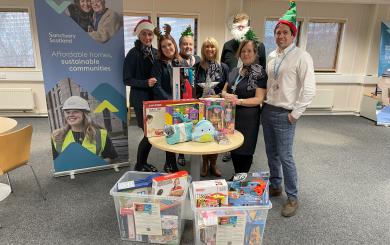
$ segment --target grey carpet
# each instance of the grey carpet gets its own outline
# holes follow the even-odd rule
[[[390,128],[377,127],[369,120],[353,116],[306,116],[298,122],[294,147],[299,177],[300,207],[298,214],[291,218],[281,218],[280,211],[285,197],[272,199],[273,207],[269,212],[263,244],[389,244],[390,238]],[[118,172],[107,170],[77,175],[73,181],[68,177],[53,178],[50,141],[48,122],[46,118],[17,118],[20,127],[29,123],[33,124],[34,129],[32,146],[31,163],[35,169],[48,198],[46,202],[41,199],[31,171],[25,166],[10,173],[14,188],[14,193],[0,203],[0,223],[4,226],[0,231],[0,244],[129,244],[120,240],[113,199],[108,192],[113,185],[128,168],[123,168]],[[254,164],[252,170],[267,169],[262,132],[260,132]],[[142,133],[134,126],[130,126],[130,162],[134,163],[137,145]],[[162,169],[164,156],[162,152],[152,149],[149,161]],[[187,222],[181,244],[193,244],[192,223]],[[233,171],[231,162],[223,164],[219,158],[219,165],[225,177],[230,177]],[[0,182],[6,183],[6,176],[0,176]]]

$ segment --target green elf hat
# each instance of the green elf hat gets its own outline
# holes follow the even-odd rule
[[[255,42],[257,45],[259,41],[258,42],[258,37],[256,35],[253,31],[254,30],[249,29],[246,33],[244,37],[245,37],[246,40],[250,40]]]
[[[192,31],[190,24],[181,34],[182,38],[184,36],[194,36],[194,35]]]
[[[289,8],[285,13],[279,20],[276,26],[276,27],[280,24],[285,24],[289,26],[291,28],[293,37],[294,35],[295,37],[297,32],[296,23],[296,5],[295,1],[291,0],[290,0],[289,4]]]

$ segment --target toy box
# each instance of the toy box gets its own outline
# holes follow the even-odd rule
[[[228,182],[229,191],[228,194],[229,198],[228,199],[229,206],[248,206],[269,205],[269,172],[260,172],[258,173],[240,173],[237,179],[237,174],[234,179],[237,181]]]
[[[184,227],[184,222],[183,217],[190,177],[189,175],[184,189],[183,193],[181,197],[172,196],[164,196],[130,193],[126,190],[122,192],[118,192],[118,183],[146,179],[151,173],[131,171],[127,171],[110,190],[110,195],[113,196],[121,239],[133,242],[137,244],[144,243],[179,244]]]
[[[153,179],[152,188],[152,193],[153,195],[164,196],[182,196],[184,192],[184,190],[188,188],[188,172],[186,171],[180,171],[178,172],[161,176],[157,177]]]
[[[173,76],[173,83],[172,88],[173,86],[172,92],[173,90],[173,99],[185,99],[196,98],[195,82],[194,77],[194,69],[191,67],[173,67],[172,78]]]
[[[171,100],[149,101],[144,101],[143,104],[144,131],[145,137],[154,137],[163,136],[163,132],[165,123],[166,106],[172,104],[192,102],[196,102],[199,100],[193,99],[189,99],[187,100]]]
[[[222,179],[217,180],[199,181],[195,181],[192,183],[192,187],[194,195],[194,200],[196,207],[219,207],[228,205],[228,186],[226,180]]]
[[[168,125],[179,124],[177,123],[193,122],[193,124],[195,124],[199,121],[204,118],[204,104],[199,102],[192,102],[190,103],[185,103],[171,104],[166,106],[165,123]]]
[[[165,125],[164,129],[164,133],[166,136],[166,142],[171,145],[183,142],[191,141],[192,139],[193,124],[192,122],[188,122],[186,123],[182,123],[171,125]]]
[[[205,109],[205,118],[213,123],[214,127],[220,132],[230,134],[234,134],[235,118],[235,106],[233,103],[229,102],[222,98],[201,98],[200,101],[204,103]]]

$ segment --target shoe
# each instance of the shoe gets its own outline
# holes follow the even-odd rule
[[[186,160],[183,154],[179,154],[177,160],[177,164],[179,164],[181,166],[185,166],[186,164]]]
[[[269,186],[269,197],[275,197],[282,196],[282,187],[274,188],[271,186]]]
[[[212,160],[211,162],[210,160],[210,172],[212,175],[217,177],[221,177],[221,175],[222,175],[220,171],[217,167],[216,164],[216,160]]]
[[[281,215],[285,217],[291,217],[295,215],[299,206],[298,204],[298,200],[296,199],[289,198],[285,204],[283,206],[281,211]]]
[[[141,166],[137,166],[137,164],[134,169],[135,171],[148,172],[158,172],[158,169],[152,165],[151,164],[147,164],[147,163]]]
[[[231,156],[230,152],[228,152],[224,154],[222,158],[223,163],[224,162],[227,162],[231,160]]]
[[[165,164],[164,167],[164,171],[167,173],[173,173],[178,172],[178,169],[175,163],[174,165],[169,164]]]

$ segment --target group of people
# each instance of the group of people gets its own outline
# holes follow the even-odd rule
[[[209,37],[202,43],[201,57],[193,56],[193,33],[188,29],[183,32],[178,45],[170,34],[172,28],[165,24],[163,33],[148,20],[141,20],[133,30],[138,37],[134,46],[126,56],[123,69],[124,83],[131,87],[130,102],[135,111],[138,126],[143,129],[143,116],[142,109],[143,101],[172,99],[172,67],[195,67],[196,98],[202,96],[203,85],[209,76],[217,84],[214,88],[215,94],[236,105],[235,128],[244,135],[244,144],[231,152],[232,162],[236,173],[248,172],[252,164],[260,126],[262,122],[270,175],[270,196],[278,196],[282,195],[282,176],[284,176],[284,186],[288,199],[282,210],[282,215],[288,217],[295,215],[298,205],[297,173],[292,150],[296,122],[311,102],[315,94],[315,84],[313,62],[309,54],[294,45],[294,40],[297,34],[296,21],[296,2],[290,2],[290,8],[275,26],[274,33],[277,49],[270,53],[267,64],[264,45],[258,41],[249,24],[249,15],[241,13],[234,16],[232,28],[233,39],[224,44],[221,60],[219,60],[219,45],[215,38]],[[146,161],[152,146],[145,136],[138,145],[136,171],[158,171],[156,167]],[[220,178],[221,173],[216,165],[217,155],[204,155],[201,175],[205,177],[209,173]],[[178,170],[175,153],[166,152],[164,171],[173,172]],[[155,34],[157,38],[158,48],[151,47]],[[180,156],[178,161],[182,166],[184,157]]]
[[[105,0],[74,0],[74,3],[70,4],[65,12],[69,16],[85,31],[95,40],[99,42],[104,43],[108,41],[123,25],[123,18],[119,14],[112,10],[106,7]]]

